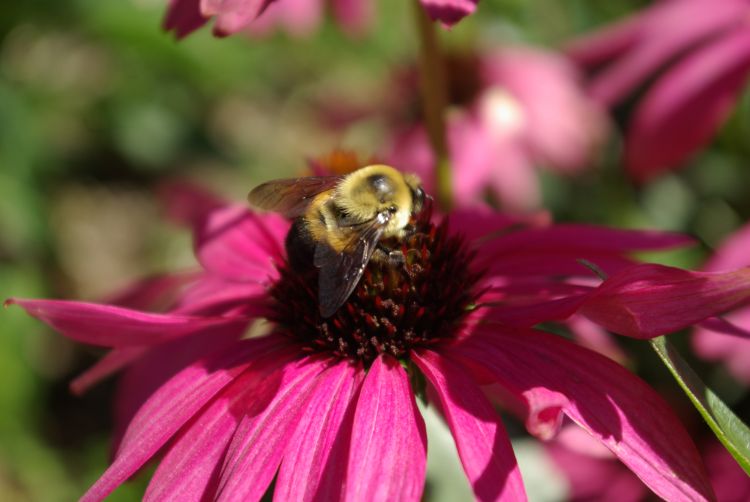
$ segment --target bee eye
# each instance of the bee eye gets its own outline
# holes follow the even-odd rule
[[[395,214],[397,211],[398,210],[397,207],[392,205],[392,206],[389,207],[388,210],[390,213]]]

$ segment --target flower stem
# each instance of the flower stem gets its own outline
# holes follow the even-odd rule
[[[435,167],[437,198],[439,206],[444,210],[449,210],[453,204],[452,182],[445,126],[445,112],[447,101],[447,87],[444,62],[434,22],[429,19],[419,0],[412,0],[420,43],[419,54],[419,69],[423,114],[429,139],[435,158]]]

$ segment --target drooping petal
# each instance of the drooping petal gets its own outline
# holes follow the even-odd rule
[[[242,207],[233,206],[209,213],[205,225],[196,232],[196,248],[199,261],[210,272],[215,273],[232,281],[265,282],[277,275],[274,263],[281,263],[285,254],[283,243],[290,224],[279,216],[274,214],[257,215]]]
[[[667,500],[713,500],[714,496],[699,455],[689,436],[666,402],[644,382],[614,362],[585,348],[579,347],[558,336],[531,330],[513,330],[496,326],[478,327],[474,336],[446,349],[457,356],[482,365],[510,395],[534,399],[533,407],[539,409],[541,396],[550,403],[550,412],[556,415],[559,409],[606,446],[659,496]]]
[[[209,354],[224,350],[238,341],[245,331],[246,326],[230,326],[225,328],[213,329],[179,338],[168,342],[148,347],[140,356],[129,364],[118,380],[114,404],[114,430],[112,443],[115,452],[132,419],[145,402],[164,384],[180,371],[197,361],[201,360]]]
[[[229,204],[213,193],[203,187],[184,180],[177,180],[164,183],[158,187],[158,194],[168,219],[176,223],[189,227],[197,234],[206,223],[207,217],[213,212],[222,208],[226,208]],[[196,4],[198,0],[193,0]]]
[[[265,364],[269,361],[288,361],[292,357],[289,350],[280,344],[280,338],[268,336],[262,339],[245,340],[226,350],[208,357],[182,370],[157,390],[143,405],[133,419],[126,432],[112,464],[82,498],[85,502],[102,500],[141,467],[169,440],[207,403],[219,392],[252,364]]]
[[[201,15],[199,0],[170,0],[166,15],[163,22],[163,29],[167,31],[172,31],[178,39],[182,38],[204,25],[208,20]]]
[[[512,252],[518,250],[536,250],[565,248],[572,249],[581,249],[614,252],[625,252],[668,249],[694,244],[694,239],[682,233],[645,230],[636,230],[616,229],[602,226],[583,224],[556,224],[546,228],[536,229],[525,229],[510,233],[487,243],[487,248],[485,252],[493,254]]]
[[[317,378],[324,370],[327,363],[324,359],[305,358],[292,365],[285,367],[278,384],[278,389],[268,406],[259,414],[250,413],[242,416],[227,450],[226,457],[222,467],[217,492],[214,498],[219,501],[253,501],[260,500],[277,471],[279,464],[299,418],[305,408],[311,392],[317,384]]]
[[[572,60],[583,67],[594,68],[607,63],[634,46],[643,32],[643,15],[635,15],[620,20],[603,28],[575,39],[566,46],[565,52]]]
[[[182,430],[174,445],[170,447],[152,478],[145,495],[145,500],[192,500],[196,501],[210,499],[217,487],[220,467],[223,462],[229,443],[242,417],[246,415],[255,415],[264,409],[278,391],[283,359],[266,358],[263,364],[253,365],[233,382],[195,419]]]
[[[448,26],[452,26],[466,16],[475,11],[478,0],[420,0],[429,16],[434,20],[439,21]]]
[[[70,382],[70,390],[76,395],[80,395],[86,392],[89,388],[105,378],[115,373],[142,356],[147,349],[144,347],[126,347],[113,349],[83,373]]]
[[[13,298],[6,301],[6,305],[15,303],[25,309],[28,313],[44,322],[67,337],[79,342],[110,347],[124,347],[159,343],[209,328],[219,328],[248,322],[248,320],[228,317],[204,317],[149,313],[106,305],[74,301],[21,299]]]
[[[159,275],[145,278],[118,291],[106,298],[101,303],[138,310],[144,310],[156,312],[163,312],[173,305],[183,288],[188,284],[198,278],[199,273],[182,273],[176,274]]]
[[[419,412],[405,371],[395,359],[383,354],[374,361],[366,377],[356,407],[351,442],[351,448],[344,499],[349,500],[386,500],[419,501],[424,488],[426,461],[426,432],[424,422]]]
[[[178,302],[173,308],[171,313],[208,316],[224,314],[233,309],[240,307],[241,315],[247,317],[267,317],[269,299],[267,286],[263,284],[231,281],[222,277],[212,276],[206,276],[185,289]]]
[[[695,272],[653,264],[635,265],[604,281],[589,297],[581,307],[581,313],[595,322],[616,333],[636,338],[651,338],[673,332],[735,308],[750,303],[750,268],[724,273]]]
[[[354,409],[364,375],[363,368],[340,362],[320,376],[318,385],[298,422],[297,428],[289,441],[279,472],[274,493],[274,500],[281,501],[293,500],[298,501],[334,501],[342,499],[342,491],[345,484]]]
[[[435,388],[440,399],[441,407],[454,439],[465,471],[474,491],[477,500],[486,501],[498,500],[517,501],[527,500],[520,472],[507,434],[500,418],[479,388],[459,365],[431,351],[421,350],[416,354],[412,354],[413,360]]]
[[[750,71],[750,30],[744,28],[729,33],[693,53],[663,76],[648,92],[637,109],[630,125],[626,140],[626,165],[633,176],[640,181],[644,181],[663,171],[676,166],[697,150],[707,143],[730,112],[737,95],[743,87]]]
[[[750,319],[750,309],[744,308],[730,314],[724,323],[719,318],[710,323],[702,323],[692,337],[693,350],[700,356],[711,361],[721,361],[732,375],[739,381],[750,386],[750,339],[749,335]]]

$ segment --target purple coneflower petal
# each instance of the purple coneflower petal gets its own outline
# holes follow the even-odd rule
[[[589,90],[594,97],[609,105],[619,102],[632,92],[652,74],[679,54],[699,42],[716,34],[728,31],[734,25],[738,25],[747,9],[747,3],[743,0],[723,0],[719,9],[713,1],[671,2],[668,8],[655,9],[644,18],[642,41],[623,57],[595,76]]]
[[[356,402],[364,376],[363,368],[343,362],[334,365],[322,375],[288,444],[277,479],[273,500],[282,501],[292,500],[299,501],[334,501],[342,499],[346,478],[352,424]]]
[[[131,347],[116,348],[111,350],[83,373],[74,379],[69,386],[72,392],[77,395],[83,394],[93,385],[119,371],[141,357],[148,348],[137,346]]]
[[[283,243],[290,224],[280,216],[272,214],[257,215],[242,207],[233,206],[215,211],[208,215],[205,225],[200,228],[196,235],[196,251],[199,260],[208,272],[215,273],[232,281],[266,282],[271,278],[276,278],[276,270],[273,263],[280,263],[285,255]]]
[[[459,21],[464,17],[475,11],[478,0],[420,0],[429,16],[434,20],[439,21],[448,26],[451,26]]]
[[[747,266],[750,266],[750,252],[750,224],[747,224],[740,229],[736,231],[720,245],[706,264],[704,265],[703,270],[712,272],[727,271]]]
[[[626,164],[633,175],[640,180],[645,180],[683,161],[700,147],[707,143],[732,109],[736,96],[744,86],[750,69],[750,30],[743,28],[729,33],[691,54],[662,77],[646,95],[636,112],[628,132],[626,144]]]
[[[374,2],[367,0],[332,0],[331,5],[334,15],[341,26],[349,35],[357,36],[363,34],[370,26],[375,16],[374,7]]]
[[[162,447],[211,399],[252,364],[268,364],[264,361],[291,359],[290,351],[283,344],[283,339],[269,336],[261,339],[246,340],[230,348],[208,357],[182,370],[159,388],[143,405],[130,423],[112,464],[82,498],[83,502],[102,500],[118,486],[138,470]]]
[[[644,382],[614,362],[587,349],[579,347],[557,336],[533,330],[513,330],[499,326],[478,327],[475,336],[451,347],[452,353],[480,364],[494,375],[498,382],[509,394],[531,398],[536,414],[541,411],[542,400],[550,400],[550,414],[557,415],[562,411],[607,447],[659,496],[667,500],[714,500],[713,492],[697,451],[686,431],[665,401]]]
[[[475,382],[466,375],[467,372],[455,363],[431,351],[421,350],[412,354],[413,360],[435,388],[439,397],[442,411],[451,430],[460,458],[477,500],[484,501],[502,500],[509,501],[520,501],[527,500],[520,472],[507,434],[500,418]]]
[[[220,277],[206,275],[185,289],[178,302],[171,312],[178,314],[188,314],[209,316],[227,312],[234,308],[241,307],[241,314],[246,317],[268,317],[268,289],[266,285],[256,283],[238,282],[232,282]]]
[[[219,483],[215,499],[219,501],[251,501],[260,500],[271,482],[279,466],[283,454],[312,391],[318,383],[317,377],[324,372],[327,363],[325,359],[306,357],[284,368],[278,381],[267,381],[263,385],[272,385],[275,390],[273,400],[259,413],[252,411],[252,403],[248,412],[243,414],[228,448],[220,476]]]
[[[11,298],[6,304],[16,304],[22,307],[31,315],[41,320],[69,338],[79,342],[95,345],[111,347],[123,347],[155,344],[209,328],[219,328],[243,323],[247,323],[247,319],[224,317],[200,317],[149,313],[112,306],[85,302],[54,300],[36,300]]]
[[[268,404],[277,392],[276,386],[266,384],[275,381],[287,360],[267,357],[263,362],[252,366],[223,390],[201,414],[183,429],[160,463],[146,491],[145,500],[204,500],[212,497],[219,481],[219,470],[229,443],[242,416],[246,414],[256,414]]]
[[[163,29],[167,31],[173,31],[175,35],[178,39],[186,36],[205,24],[207,20],[201,13],[199,0],[170,0],[167,12],[163,22]]]
[[[224,36],[232,34],[243,29],[251,22],[259,16],[274,0],[201,0],[201,10],[204,16],[216,16],[216,21],[214,27],[214,33],[218,36]]]
[[[645,264],[634,266],[606,280],[592,293],[581,308],[581,313],[612,332],[636,338],[651,338],[673,332],[735,308],[750,303],[750,268],[724,273],[695,272],[653,264]]]
[[[423,420],[417,408],[407,375],[396,359],[387,355],[381,355],[374,361],[367,374],[356,408],[353,427],[346,489],[344,498],[348,500],[388,500],[419,501],[424,488],[426,461],[426,432]]]
[[[199,278],[200,273],[177,273],[153,276],[138,281],[116,292],[105,299],[101,303],[139,310],[153,311],[157,312],[166,310],[174,304],[185,286]]]
[[[637,42],[643,31],[643,20],[641,15],[633,15],[592,33],[583,36],[572,41],[565,49],[568,56],[581,66],[596,67],[607,63],[624,52],[630,50]]]

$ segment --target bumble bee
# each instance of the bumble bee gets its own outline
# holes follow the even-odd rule
[[[270,181],[255,188],[248,195],[249,203],[259,209],[274,211],[295,220],[286,240],[287,256],[293,267],[312,263],[319,271],[319,310],[324,318],[331,316],[344,304],[357,285],[370,259],[395,263],[404,261],[400,251],[386,248],[380,240],[389,238],[402,239],[412,231],[409,223],[412,216],[420,212],[424,204],[425,194],[417,177],[411,174],[404,174],[387,165],[369,165],[344,176],[307,177]]]

